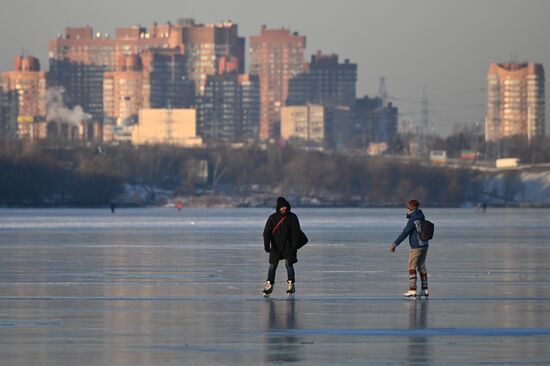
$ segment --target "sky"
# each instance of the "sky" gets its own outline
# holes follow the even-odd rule
[[[358,64],[357,97],[378,95],[380,78],[384,76],[388,95],[400,112],[400,123],[407,121],[413,125],[420,122],[423,94],[427,96],[430,127],[434,132],[444,136],[450,133],[459,125],[471,125],[476,122],[483,124],[486,108],[486,76],[490,62],[504,63],[512,60],[542,63],[546,69],[550,68],[550,0],[341,0],[337,1],[317,0],[157,0],[153,1],[133,0],[0,0],[0,71],[12,70],[15,56],[23,51],[39,58],[43,69],[48,70],[47,42],[69,26],[91,26],[96,31],[114,33],[115,28],[136,25],[150,27],[154,22],[163,23],[181,18],[193,18],[200,23],[214,23],[230,19],[239,26],[239,34],[248,40],[250,36],[258,34],[263,23],[271,28],[285,27],[307,37],[306,60],[318,50],[338,54],[341,60],[347,59]],[[546,91],[547,132],[549,124],[550,91]]]

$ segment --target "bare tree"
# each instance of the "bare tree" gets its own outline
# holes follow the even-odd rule
[[[212,177],[212,187],[213,193],[216,193],[216,189],[218,184],[223,177],[227,172],[227,165],[226,167],[219,151],[216,155],[216,159],[213,170]]]

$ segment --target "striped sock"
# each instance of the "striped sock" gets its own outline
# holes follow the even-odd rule
[[[409,290],[414,291],[416,291],[417,285],[417,274],[415,269],[410,269],[409,272]]]

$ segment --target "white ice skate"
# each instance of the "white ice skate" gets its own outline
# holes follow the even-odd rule
[[[262,292],[263,296],[267,298],[272,293],[273,289],[273,283],[267,281],[265,286]]]
[[[402,295],[409,298],[416,298],[416,290],[411,290],[407,291],[407,292]]]
[[[290,297],[294,296],[295,292],[295,287],[293,282],[289,280],[288,282],[287,280],[287,290],[286,292],[289,297]]]

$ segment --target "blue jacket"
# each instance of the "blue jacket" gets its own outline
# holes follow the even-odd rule
[[[421,210],[417,208],[417,209],[407,214],[408,221],[405,227],[402,232],[393,243],[398,246],[408,235],[409,239],[409,242],[411,249],[426,248],[429,246],[428,241],[424,242],[420,241],[418,233],[420,232],[421,224],[422,221],[425,220],[425,216]]]

